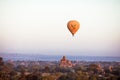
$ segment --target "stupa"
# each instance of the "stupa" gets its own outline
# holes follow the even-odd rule
[[[73,67],[73,65],[71,61],[66,58],[66,56],[62,56],[64,57],[60,60],[60,67]]]

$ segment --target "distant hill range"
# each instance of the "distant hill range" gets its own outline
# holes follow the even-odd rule
[[[22,54],[18,53],[20,54],[16,53],[0,53],[0,57],[3,57],[4,60],[11,60],[9,59],[16,60],[21,60],[19,61],[24,60],[40,61],[59,61],[62,57],[64,55],[50,55],[36,54]],[[69,56],[66,56],[69,60],[74,61],[113,61],[120,62],[120,57],[111,57],[97,56],[73,56],[67,55]]]

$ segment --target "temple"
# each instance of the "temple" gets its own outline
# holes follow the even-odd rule
[[[60,60],[60,67],[73,67],[73,65],[71,61],[66,59],[66,56],[62,56],[64,57]]]

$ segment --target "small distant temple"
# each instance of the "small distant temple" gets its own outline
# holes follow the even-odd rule
[[[64,57],[60,60],[60,67],[73,67],[74,66],[71,61],[66,59],[66,56],[62,56]]]

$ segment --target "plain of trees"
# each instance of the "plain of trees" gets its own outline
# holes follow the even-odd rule
[[[118,62],[99,62],[100,65],[98,65],[98,62],[81,62],[79,63],[75,66],[71,68],[68,67],[64,68],[65,67],[59,67],[59,62],[50,62],[34,61],[4,61],[2,57],[0,57],[0,80],[120,80],[120,63]],[[112,67],[108,67],[112,65]]]

